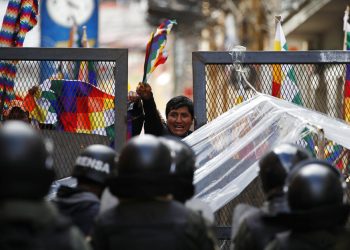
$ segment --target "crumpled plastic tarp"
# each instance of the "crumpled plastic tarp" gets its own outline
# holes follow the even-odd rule
[[[288,142],[294,143],[302,141],[308,134],[317,133],[316,128],[323,128],[325,138],[341,145],[346,148],[350,149],[350,127],[344,122],[327,116],[323,114],[268,95],[260,94],[238,105],[195,131],[183,140],[192,147],[196,154],[198,167],[195,173],[194,181],[196,192],[194,198],[198,198],[209,205],[213,211],[217,211],[241,193],[256,177],[258,173],[258,160],[273,148],[281,143]],[[76,178],[68,177],[54,182],[47,198],[50,200],[55,197],[59,185],[65,185],[73,187],[76,185]]]
[[[350,148],[350,126],[340,120],[329,117],[323,114],[268,95],[258,94],[252,98],[236,106],[209,123],[203,126],[183,140],[192,147],[196,154],[198,167],[195,173],[194,183],[196,187],[195,197],[209,204],[213,211],[217,211],[243,191],[258,174],[258,160],[273,148],[278,145],[285,142],[295,143],[302,140],[310,133],[317,133],[317,128],[323,128],[325,138],[333,141],[345,147]]]

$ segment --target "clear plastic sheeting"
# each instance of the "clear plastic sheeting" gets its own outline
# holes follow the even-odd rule
[[[305,146],[308,142],[306,138],[312,133],[318,133],[319,128],[323,129],[325,137],[345,147],[350,149],[350,126],[341,121],[327,116],[318,112],[303,108],[294,104],[268,95],[259,94],[251,99],[233,108],[209,123],[200,128],[184,139],[196,152],[198,168],[195,173],[194,181],[196,188],[195,197],[209,204],[212,209],[216,211],[240,194],[258,174],[258,160],[277,145],[285,142],[300,143]]]

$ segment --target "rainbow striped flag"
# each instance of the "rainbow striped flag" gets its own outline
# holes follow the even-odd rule
[[[33,95],[28,94],[24,99],[24,106],[29,112],[32,118],[37,120],[41,123],[48,124],[55,124],[58,129],[69,132],[93,134],[108,136],[111,141],[114,137],[114,124],[115,120],[114,109],[114,96],[108,94],[88,83],[74,80],[47,80],[39,86],[39,90]]]
[[[301,95],[296,80],[295,73],[293,65],[272,64],[272,75],[273,79],[272,86],[272,96],[278,97],[288,101],[290,101],[301,106],[303,106]],[[274,51],[288,51],[288,47],[286,39],[282,28],[281,21],[279,20],[277,21],[274,45]],[[303,139],[305,143],[305,147],[315,156],[315,145],[313,139],[307,128],[303,132],[305,135]]]
[[[87,82],[95,86],[97,86],[97,79],[95,67],[93,61],[81,61],[79,64],[79,68],[77,80]]]
[[[30,114],[31,118],[36,120],[42,124],[52,124],[57,125],[57,112],[55,108],[51,104],[51,100],[55,100],[56,97],[52,91],[50,91],[51,80],[47,79],[36,89],[33,95],[29,93],[25,96],[24,101],[24,107]]]
[[[333,143],[335,142],[329,141],[325,146],[325,160],[326,160],[332,163],[340,156],[343,150],[343,147],[340,145]]]
[[[301,95],[297,83],[295,75],[294,66],[290,65],[273,64],[272,69],[273,82],[272,83],[272,96],[284,99],[290,101],[299,105],[303,105]],[[274,45],[274,51],[288,51],[288,46],[282,28],[280,20],[276,26],[276,31]]]
[[[167,59],[167,53],[165,49],[166,44],[167,40],[167,36],[170,32],[173,25],[178,23],[174,20],[167,19],[157,28],[156,32],[151,34],[151,37],[146,47],[146,51],[145,58],[144,68],[143,83],[147,83],[149,79],[151,74],[155,69],[158,66],[165,63]]]
[[[345,81],[344,90],[344,105],[343,103],[344,109],[344,120],[349,123],[350,121],[350,64],[347,64],[346,67]],[[344,41],[344,50],[350,50],[350,24],[348,23],[349,13],[349,7],[347,7],[344,17],[344,25],[343,29],[345,34]]]
[[[38,6],[38,0],[9,0],[6,12],[3,21],[0,33],[0,47],[22,47],[23,45],[26,33],[32,29],[37,24]],[[2,101],[0,112],[1,113],[8,108],[10,102],[15,99],[14,86],[15,85],[14,80],[16,76],[16,61],[2,61],[0,64],[0,98]]]

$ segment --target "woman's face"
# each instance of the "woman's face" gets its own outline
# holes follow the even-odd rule
[[[173,135],[181,137],[187,134],[187,133],[190,129],[193,121],[193,118],[186,105],[177,109],[174,109],[169,112],[167,118],[167,124],[168,128]]]

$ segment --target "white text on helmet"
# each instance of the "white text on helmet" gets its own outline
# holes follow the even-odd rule
[[[78,156],[76,160],[76,165],[79,165],[84,167],[88,167],[94,169],[98,171],[104,172],[107,174],[109,174],[110,170],[109,165],[108,163],[104,163],[103,161],[94,159],[86,156]]]

